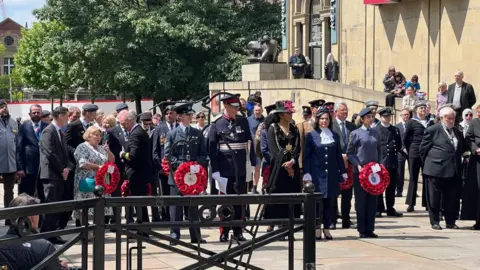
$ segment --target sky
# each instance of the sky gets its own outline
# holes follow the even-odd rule
[[[42,7],[45,4],[46,0],[3,0],[4,4],[3,5],[5,9],[6,15],[21,25],[24,26],[27,21],[29,27],[31,27],[33,22],[37,21],[36,20],[32,13],[35,9]],[[1,20],[5,19],[2,16]],[[0,15],[3,16],[3,12]]]

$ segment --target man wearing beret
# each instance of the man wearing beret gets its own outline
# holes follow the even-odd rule
[[[82,107],[82,114],[81,118],[69,123],[66,128],[65,137],[65,144],[70,162],[77,165],[74,155],[77,146],[84,142],[83,135],[88,128],[93,125],[96,118],[96,111],[98,110],[98,106],[94,104],[84,104]],[[65,182],[64,196],[63,199],[66,200],[73,200],[74,192],[74,185],[75,167],[70,173],[68,177],[68,181]],[[71,212],[65,212],[60,219],[59,225],[62,229],[65,228],[71,215]],[[79,225],[79,221],[77,219],[76,224]]]
[[[381,217],[382,213],[386,211],[388,217],[389,216],[399,217],[403,215],[397,212],[394,207],[395,201],[395,194],[397,178],[398,154],[399,156],[402,148],[402,140],[399,129],[391,124],[393,109],[389,107],[384,107],[377,111],[381,119],[381,123],[374,128],[379,131],[381,142],[381,162],[389,172],[390,182],[385,192],[386,208],[385,206],[382,193],[378,198],[379,200],[377,206],[377,217]]]
[[[41,121],[47,124],[47,125],[51,123],[51,115],[50,111],[46,110],[42,110],[42,112]]]

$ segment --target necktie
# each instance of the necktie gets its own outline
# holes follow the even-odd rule
[[[34,131],[38,141],[40,138],[40,129],[39,124],[35,124],[34,127]]]
[[[346,138],[347,136],[345,127],[345,123],[343,120],[341,123],[342,138],[345,146],[346,144],[347,146],[347,138]]]
[[[170,128],[172,131],[173,127],[173,124],[170,124]]]

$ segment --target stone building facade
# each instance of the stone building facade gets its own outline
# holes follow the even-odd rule
[[[383,79],[389,66],[393,65],[409,79],[414,74],[419,75],[419,81],[430,99],[435,99],[438,84],[441,80],[452,84],[455,70],[464,70],[465,80],[478,88],[480,84],[480,77],[475,75],[480,56],[476,51],[480,44],[480,38],[476,31],[480,25],[480,0],[292,0],[287,2],[286,45],[282,54],[282,60],[286,61],[296,47],[300,47],[304,54],[310,58],[313,67],[319,69],[322,75],[317,77],[323,77],[323,69],[326,55],[331,51],[340,64],[340,82],[364,88],[383,91]],[[334,19],[334,28],[330,27]]]
[[[1,75],[6,75],[11,74],[15,66],[14,55],[17,51],[20,39],[21,39],[21,29],[23,28],[21,25],[9,18],[8,18],[0,22],[0,40],[5,48],[5,52],[1,55],[0,60],[0,64],[2,68],[0,72]]]

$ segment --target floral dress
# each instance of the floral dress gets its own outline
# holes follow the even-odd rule
[[[77,147],[74,155],[77,165],[75,172],[74,187],[74,199],[76,200],[96,198],[94,194],[90,192],[80,192],[79,188],[79,184],[82,179],[87,178],[95,178],[96,174],[96,170],[90,170],[82,168],[83,165],[88,162],[93,164],[102,165],[108,161],[108,153],[100,146],[96,149],[86,142],[84,142]],[[81,219],[82,214],[82,210],[74,210],[74,219]],[[88,216],[89,220],[92,220],[94,215],[94,208],[89,208],[88,212]],[[109,207],[105,207],[105,215],[113,215],[112,209]],[[111,197],[107,194],[104,194],[105,197]]]

